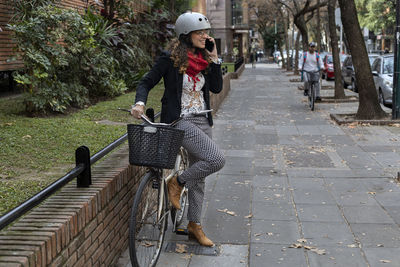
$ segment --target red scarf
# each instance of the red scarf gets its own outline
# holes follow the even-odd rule
[[[187,53],[188,59],[188,66],[186,70],[186,74],[190,77],[189,82],[191,77],[194,83],[193,91],[195,90],[196,86],[196,82],[200,80],[195,76],[200,72],[203,71],[208,65],[208,61],[204,60],[202,54],[200,53],[197,54],[196,58],[193,53],[189,52]]]

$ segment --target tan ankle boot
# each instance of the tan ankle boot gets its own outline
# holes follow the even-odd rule
[[[205,246],[211,247],[215,245],[214,244],[210,239],[206,237],[204,231],[203,233],[202,227],[194,222],[189,222],[187,228],[189,236],[189,238],[193,238],[197,240],[200,244],[200,245]]]
[[[180,210],[181,209],[180,204],[180,196],[183,189],[183,186],[180,186],[177,180],[177,176],[171,178],[167,185],[168,189],[168,196],[171,203],[175,208]]]

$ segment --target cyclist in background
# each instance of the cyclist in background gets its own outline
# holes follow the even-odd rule
[[[195,237],[202,246],[213,246],[214,244],[204,233],[200,224],[201,215],[204,196],[204,181],[207,176],[221,169],[225,163],[224,155],[212,139],[211,130],[213,123],[211,112],[203,112],[210,109],[210,92],[219,93],[222,89],[222,72],[215,45],[215,40],[208,34],[211,27],[209,20],[203,15],[195,12],[188,12],[179,16],[175,25],[175,30],[178,38],[171,41],[166,52],[162,53],[153,67],[141,80],[137,88],[135,104],[132,108],[131,114],[138,119],[143,113],[149,91],[163,78],[165,89],[162,99],[161,122],[170,123],[179,118],[183,117],[175,127],[185,131],[182,145],[189,154],[189,168],[179,175],[171,179],[167,186],[170,201],[175,208],[180,209],[180,195],[186,183],[188,190],[189,203],[188,212],[188,232],[190,237]],[[206,40],[212,44],[210,51],[206,49]]]
[[[313,72],[320,71],[324,68],[323,64],[322,59],[320,59],[319,53],[315,51],[316,47],[316,43],[312,41],[309,45],[309,49],[308,52],[304,52],[303,56],[303,60],[299,60],[299,69],[301,69],[302,74],[302,80],[304,83],[304,96],[307,96],[310,85],[310,83],[308,82],[306,73],[303,71]],[[320,92],[320,84],[319,81],[316,87],[316,101],[321,101]]]

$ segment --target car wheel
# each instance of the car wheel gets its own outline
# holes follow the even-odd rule
[[[384,105],[385,106],[386,104],[384,98],[384,96],[381,89],[379,89],[378,98],[379,103]]]
[[[357,92],[358,92],[357,87],[356,89],[356,84],[354,79],[352,79],[352,91]]]
[[[342,77],[343,86],[346,90],[348,86]]]

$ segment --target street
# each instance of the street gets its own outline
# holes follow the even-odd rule
[[[400,266],[400,188],[395,179],[400,168],[400,128],[393,126],[348,125],[338,126],[330,118],[330,113],[355,113],[359,102],[339,103],[316,103],[315,112],[310,111],[302,91],[297,89],[299,84],[288,80],[295,78],[273,64],[257,63],[255,69],[248,65],[239,79],[231,81],[231,90],[215,117],[213,133],[213,138],[225,153],[226,163],[224,169],[206,179],[206,197],[203,209],[202,225],[207,236],[217,244],[216,248],[209,249],[198,247],[196,242],[187,240],[187,236],[177,236],[169,230],[164,243],[165,247],[156,266],[220,266],[284,267],[316,266]],[[130,266],[127,250],[116,266]],[[322,96],[333,95],[333,90],[322,90]],[[197,246],[193,253],[188,253]]]

